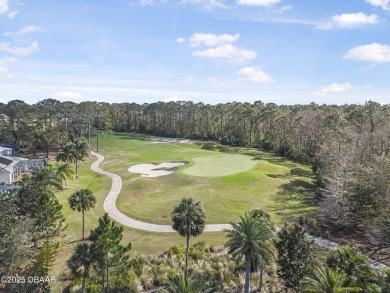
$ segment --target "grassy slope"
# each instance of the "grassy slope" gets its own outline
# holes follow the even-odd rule
[[[123,180],[123,191],[118,200],[118,206],[123,210],[129,208],[130,215],[135,216],[134,212],[138,212],[139,219],[143,217],[151,222],[170,223],[169,216],[173,206],[184,196],[194,196],[203,203],[210,221],[217,222],[225,222],[229,219],[235,219],[245,211],[257,207],[267,207],[277,222],[315,211],[310,204],[312,192],[312,178],[307,167],[293,163],[266,153],[262,153],[260,163],[255,169],[235,175],[215,178],[204,178],[179,174],[165,176],[158,178],[141,178],[136,174],[131,174],[126,170],[133,164],[145,162],[155,162],[186,159],[191,161],[193,157],[209,154],[209,152],[192,145],[166,144],[148,144],[147,148],[144,141],[134,140],[134,135],[120,134],[115,136],[107,135],[101,137],[101,153],[105,155],[106,159],[102,164],[102,169],[120,174]],[[52,273],[59,280],[66,270],[66,261],[70,256],[74,247],[81,238],[81,213],[75,212],[70,209],[67,200],[70,194],[79,189],[86,188],[93,190],[97,199],[97,206],[86,213],[86,235],[92,229],[96,227],[98,218],[103,215],[103,202],[111,187],[111,180],[105,176],[94,173],[89,169],[94,159],[81,163],[79,182],[69,182],[69,189],[58,193],[58,198],[64,207],[63,211],[68,225],[64,239],[65,243],[58,257]],[[146,254],[155,253],[163,250],[175,244],[184,245],[186,240],[176,234],[166,233],[152,233],[140,231],[124,227],[124,243],[132,242],[133,248],[131,254],[141,253]],[[205,233],[192,241],[205,241],[212,245],[219,245],[227,241],[223,232]],[[58,292],[61,285],[62,289],[67,282],[53,283],[53,292]],[[165,218],[156,216],[163,205]],[[178,185],[181,192],[174,192]],[[223,194],[217,191],[223,189]],[[195,189],[193,184],[197,184]]]

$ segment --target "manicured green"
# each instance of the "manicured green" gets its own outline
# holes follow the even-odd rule
[[[223,153],[219,154],[214,154],[206,156],[198,157],[193,158],[193,165],[183,170],[183,173],[189,175],[205,177],[214,177],[230,175],[235,174],[242,172],[247,171],[253,168],[257,165],[259,161],[250,156],[243,155],[237,154],[226,154]]]

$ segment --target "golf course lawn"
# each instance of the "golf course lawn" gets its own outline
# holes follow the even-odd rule
[[[102,169],[121,175],[123,182],[122,190],[117,201],[117,207],[124,214],[141,221],[159,224],[171,224],[170,213],[183,197],[192,197],[201,202],[207,214],[207,224],[218,224],[236,220],[245,212],[255,208],[264,208],[268,210],[275,222],[281,223],[285,220],[295,220],[301,215],[307,215],[315,211],[312,200],[314,195],[313,175],[307,166],[291,162],[267,153],[247,150],[247,152],[256,153],[256,160],[253,156],[245,155],[245,149],[235,154],[223,153],[216,151],[205,150],[196,145],[174,143],[156,144],[137,135],[120,133],[115,135],[107,135],[101,136],[100,152],[105,156],[105,160],[101,165]],[[178,173],[154,178],[145,178],[137,174],[128,172],[128,168],[134,165],[142,163],[160,163],[174,161],[189,161],[188,165],[180,166]]]
[[[225,223],[236,220],[245,212],[255,208],[266,208],[276,223],[281,223],[285,220],[295,220],[300,216],[309,216],[316,212],[313,202],[314,192],[314,177],[309,167],[295,163],[273,155],[248,149],[242,149],[235,155],[213,151],[207,151],[195,145],[173,143],[161,144],[154,144],[149,141],[145,141],[142,135],[120,133],[110,135],[104,134],[99,137],[100,142],[99,149],[106,159],[101,165],[101,169],[121,175],[123,182],[122,191],[118,197],[117,206],[124,213],[131,217],[152,223],[171,224],[170,213],[183,197],[193,197],[201,202],[207,214],[207,223]],[[74,247],[81,241],[81,213],[71,210],[68,203],[69,196],[77,190],[87,188],[92,190],[97,199],[96,206],[86,212],[86,235],[98,225],[98,218],[104,214],[103,203],[111,187],[111,178],[92,172],[91,165],[97,158],[92,157],[80,164],[80,179],[68,181],[69,188],[55,193],[62,205],[67,227],[62,240],[63,245],[57,257],[52,273],[59,281],[67,272],[66,262],[70,257]],[[174,244],[185,246],[185,240],[176,233],[152,233],[124,227],[123,243],[132,243],[131,254],[149,254],[163,251]],[[179,173],[153,178],[146,178],[128,171],[129,166],[142,163],[157,163],[189,160],[189,165],[179,166]],[[235,158],[241,158],[240,163],[250,161],[248,165],[235,174],[216,177],[201,177],[212,174],[210,170],[218,170],[217,163],[225,164],[230,160],[236,165]],[[211,245],[223,245],[227,240],[224,232],[207,232],[192,240],[190,242],[204,241]],[[186,174],[186,169],[197,168],[200,173],[202,163],[204,167],[200,177]],[[54,293],[67,282],[56,282],[51,285]],[[242,155],[237,156],[238,153],[255,155],[257,160],[252,160],[254,156]],[[213,162],[208,170],[206,158]],[[92,145],[90,150],[95,150],[96,145]]]

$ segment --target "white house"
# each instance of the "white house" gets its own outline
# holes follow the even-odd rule
[[[0,155],[0,182],[3,182],[7,184],[10,184],[20,176],[21,174],[33,171],[36,168],[41,168],[47,165],[47,159],[27,159],[19,157],[11,157]]]

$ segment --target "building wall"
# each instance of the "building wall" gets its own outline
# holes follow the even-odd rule
[[[7,172],[3,173],[0,173],[0,182],[5,182],[7,184],[11,184],[12,182],[12,174]]]

